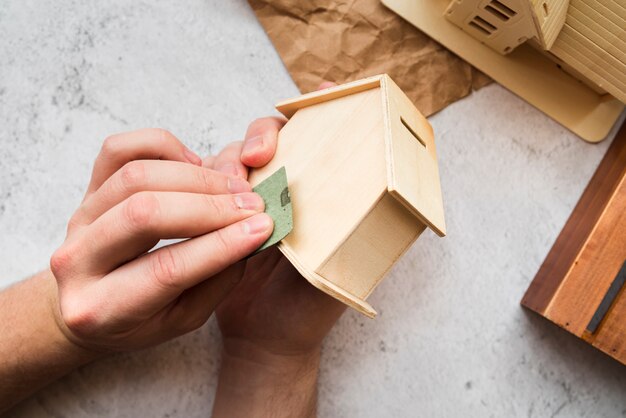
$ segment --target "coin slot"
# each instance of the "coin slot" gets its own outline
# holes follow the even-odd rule
[[[426,147],[426,143],[424,141],[411,127],[405,120],[403,117],[400,117],[401,122],[404,126],[419,143],[425,147]]]

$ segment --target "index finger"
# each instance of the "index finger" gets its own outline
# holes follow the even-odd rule
[[[171,133],[162,129],[142,129],[136,131],[113,135],[107,138],[104,142],[101,150],[95,162],[90,183],[86,195],[87,196],[94,192],[111,176],[128,162],[140,159],[160,159],[191,163],[200,166],[203,160],[191,151]]]
[[[270,236],[273,228],[272,219],[266,214],[261,213],[207,234],[169,245],[148,253],[121,266],[101,279],[94,282],[89,291],[93,292],[93,299],[106,302],[97,310],[104,317],[114,316],[121,318],[148,317],[169,304],[186,290],[193,287],[210,278],[254,251]]]

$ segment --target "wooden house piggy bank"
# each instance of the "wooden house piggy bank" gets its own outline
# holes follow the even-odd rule
[[[445,236],[445,225],[436,152],[432,128],[397,85],[386,75],[381,75],[308,94],[278,104],[277,109],[289,119],[280,132],[275,156],[269,164],[250,173],[250,182],[254,187],[284,165],[286,170],[293,212],[293,231],[279,243],[280,250],[306,279],[314,286],[367,316],[374,317],[377,312],[365,301],[392,266],[427,226],[440,236]]]

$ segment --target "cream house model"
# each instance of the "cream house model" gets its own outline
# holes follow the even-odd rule
[[[445,225],[435,145],[431,126],[394,82],[385,74],[309,94],[279,103],[276,108],[290,120],[279,133],[278,147],[274,158],[267,166],[251,171],[250,184],[258,184],[282,166],[286,168],[293,212],[293,231],[279,243],[280,250],[312,285],[370,317],[377,312],[365,301],[392,266],[427,227],[440,236],[445,236]]]
[[[442,45],[585,140],[591,142],[598,142],[606,138],[624,110],[626,101],[626,10],[624,0],[381,0],[385,5]]]
[[[597,91],[608,93],[626,104],[626,2],[611,0],[451,0],[445,13],[445,17],[469,34],[502,54],[510,54],[518,45],[528,42],[538,50],[542,51],[565,70]]]

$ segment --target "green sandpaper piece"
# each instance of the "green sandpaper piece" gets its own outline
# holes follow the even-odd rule
[[[265,202],[265,212],[273,219],[274,225],[273,233],[263,245],[252,254],[256,254],[277,243],[290,233],[293,227],[292,208],[285,167],[282,167],[269,177],[252,189],[259,194]]]

